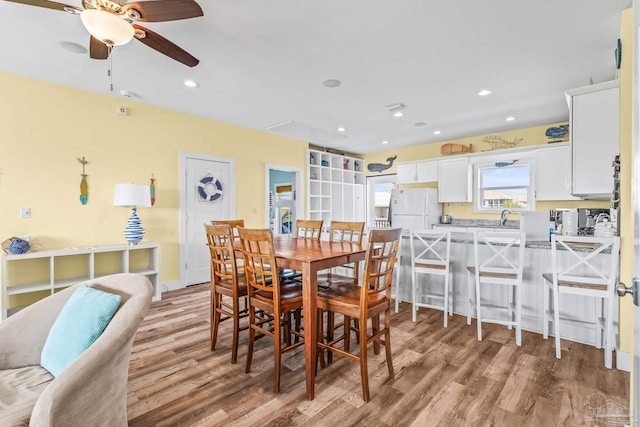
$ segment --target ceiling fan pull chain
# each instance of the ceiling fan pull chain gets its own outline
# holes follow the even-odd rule
[[[107,74],[109,78],[109,81],[110,91],[113,92],[112,73],[112,55],[113,45],[109,44],[107,44],[108,54],[108,67]]]

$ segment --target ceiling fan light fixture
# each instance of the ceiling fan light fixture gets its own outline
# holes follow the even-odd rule
[[[134,36],[134,29],[132,25],[117,15],[107,11],[92,9],[86,9],[79,13],[83,24],[89,33],[95,38],[106,44],[115,46],[119,45],[123,45],[129,42]]]

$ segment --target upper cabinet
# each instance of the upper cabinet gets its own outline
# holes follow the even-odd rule
[[[435,160],[426,160],[415,162],[402,162],[397,164],[397,183],[402,184],[419,183],[436,182],[438,179],[438,160],[434,159]]]
[[[572,161],[572,194],[581,198],[590,199],[606,199],[610,197],[613,189],[613,172],[612,163],[619,152],[619,81],[611,81],[604,83],[598,84],[572,90],[566,92],[570,110],[570,126]]]
[[[441,203],[456,202],[472,202],[472,173],[467,156],[448,159],[441,159],[438,163],[438,200]]]
[[[536,150],[536,200],[574,200],[580,199],[571,195],[571,147],[567,144],[559,144],[556,146],[552,146]]]

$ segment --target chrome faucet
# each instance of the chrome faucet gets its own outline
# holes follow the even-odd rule
[[[502,211],[500,217],[500,226],[504,226],[507,220],[506,217],[507,212],[509,214],[514,213],[510,210],[506,209]]]

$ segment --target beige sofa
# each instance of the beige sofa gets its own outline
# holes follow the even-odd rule
[[[65,303],[78,285],[73,286],[46,298],[24,309],[0,323],[0,426],[29,426],[127,426],[127,384],[129,361],[134,336],[151,302],[152,286],[146,277],[133,274],[117,274],[85,282],[93,288],[121,295],[120,306],[102,335],[83,353],[55,378],[39,365],[41,353],[51,327]]]

